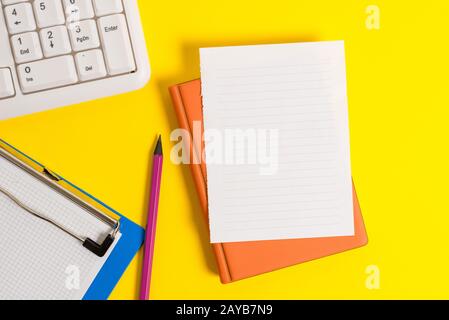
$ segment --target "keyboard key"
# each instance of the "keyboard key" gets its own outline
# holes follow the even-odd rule
[[[0,5],[0,67],[11,66],[14,64],[14,60],[10,44],[9,37],[10,37],[4,18],[3,9]]]
[[[26,2],[27,3],[20,3],[15,5],[7,6],[4,10],[9,31],[12,34],[16,34],[36,30],[36,25],[33,12],[32,7],[30,3]]]
[[[136,68],[131,43],[129,36],[126,20],[124,14],[118,14],[105,17],[99,18],[98,22],[100,35],[102,41],[106,63],[110,75],[115,75],[132,72],[136,70]]]
[[[29,93],[54,88],[60,87],[76,83],[78,79],[74,62],[73,57],[69,55],[48,59],[20,65],[17,67],[18,71],[18,75],[23,93]]]
[[[71,47],[69,37],[65,26],[57,26],[55,27],[48,28],[40,30],[40,35],[44,54],[47,58],[70,53],[71,51]]]
[[[75,57],[76,64],[78,68],[79,77],[81,81],[87,81],[105,77],[107,74],[102,52],[98,49],[95,50],[87,51],[86,52],[78,53]]]
[[[35,0],[34,3],[34,9],[38,26],[41,28],[44,28],[64,24],[65,22],[65,17],[63,8],[60,0]]]
[[[4,6],[14,4],[22,2],[26,2],[29,0],[2,0],[3,5],[6,5]]]
[[[87,19],[90,19],[94,17],[94,11],[91,0],[63,0],[63,2],[68,23],[69,22],[76,22]]]
[[[13,82],[10,69],[8,68],[0,68],[0,99],[10,97],[15,95],[14,85]]]
[[[37,32],[23,33],[25,34],[16,35],[11,38],[12,48],[13,46],[13,51],[16,63],[20,63],[29,62],[35,60],[42,59],[43,56]]]
[[[94,4],[95,10],[97,16],[103,16],[107,15],[121,13],[123,10],[122,0],[94,0]]]
[[[91,49],[99,47],[100,43],[96,24],[94,20],[86,20],[75,23],[69,24],[69,31],[72,44],[73,51],[82,51]]]

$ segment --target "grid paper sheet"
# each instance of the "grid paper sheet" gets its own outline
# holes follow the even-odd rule
[[[201,70],[203,105],[206,139],[206,151],[211,242],[228,242],[346,236],[354,235],[353,205],[350,162],[349,134],[344,43],[340,41],[214,48],[201,49]],[[208,133],[221,132],[222,148],[217,147],[217,135],[207,138]],[[219,152],[223,152],[222,162],[217,161]],[[235,139],[231,141],[232,136],[226,132],[233,132]],[[212,162],[210,154],[215,154]]]
[[[33,216],[18,206],[7,197],[0,193],[0,299],[81,299],[88,289],[118,241],[117,239],[105,257],[100,258],[82,246],[82,243],[49,223]],[[0,156],[0,186],[7,190],[22,202],[31,208],[57,221],[77,234],[88,237],[96,241],[102,241],[110,231],[110,226],[99,220],[83,209],[58,193],[45,184]]]

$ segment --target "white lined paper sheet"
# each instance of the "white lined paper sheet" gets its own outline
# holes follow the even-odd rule
[[[249,143],[246,139],[244,144],[223,147],[222,161],[217,160],[217,138],[206,140],[206,152],[211,243],[342,236],[354,235],[354,224],[350,156],[345,57],[343,41],[213,48],[200,49],[204,123],[207,134],[215,131],[221,133],[222,145],[229,143],[226,132],[238,130],[242,132],[264,132],[270,135],[264,140],[256,134],[257,144]],[[230,150],[236,154],[243,148],[257,156],[257,162],[241,153],[240,161],[226,157]],[[267,147],[263,149],[272,155],[270,163],[259,156],[261,143]]]
[[[116,239],[106,255],[100,258],[85,248],[80,241],[73,238],[53,225],[32,215],[18,206],[5,195],[0,192],[0,299],[62,300],[73,299],[81,299],[85,294],[116,244],[119,240]],[[88,237],[95,241],[101,242],[111,230],[109,226],[22,169],[0,156],[0,186],[29,207],[55,220],[62,225],[79,235]]]

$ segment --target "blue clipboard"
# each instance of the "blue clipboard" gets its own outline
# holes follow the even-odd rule
[[[90,202],[94,203],[112,213],[120,218],[120,228],[121,236],[116,245],[84,296],[82,300],[106,300],[109,296],[130,263],[142,245],[144,241],[145,232],[143,228],[111,208],[101,201],[73,184],[61,176],[50,171],[44,166],[6,142],[0,139],[0,148],[4,149],[16,157],[25,162],[34,168],[40,171],[46,170],[59,179],[59,183],[72,191],[76,191],[77,195]]]
[[[145,232],[144,228],[141,227],[89,194],[78,188],[66,180],[63,180],[68,183],[93,200],[112,211],[116,214],[121,217],[120,222],[121,224],[120,231],[122,235],[117,244],[98,274],[83,298],[83,300],[106,300],[109,296],[130,263],[144,242]]]

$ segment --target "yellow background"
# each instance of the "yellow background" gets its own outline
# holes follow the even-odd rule
[[[151,299],[270,298],[449,298],[449,211],[448,194],[449,176],[448,129],[449,125],[447,15],[449,8],[448,1],[303,1],[299,0],[255,1],[230,0],[226,1],[155,1],[139,0],[153,73],[151,81],[143,90],[115,97],[20,118],[0,123],[0,137],[14,145],[142,225],[146,222],[149,162],[156,134],[163,133],[166,152],[170,149],[169,134],[178,124],[166,89],[169,85],[199,77],[198,47],[211,46],[329,40],[346,40],[353,174],[370,240],[366,247],[228,285],[220,284],[189,169],[165,161]],[[112,299],[133,299],[137,297],[142,256],[139,252],[112,294]],[[381,11],[380,31],[365,28],[366,7],[372,4],[378,5]],[[380,268],[380,290],[370,290],[365,287],[366,269],[371,264]]]

